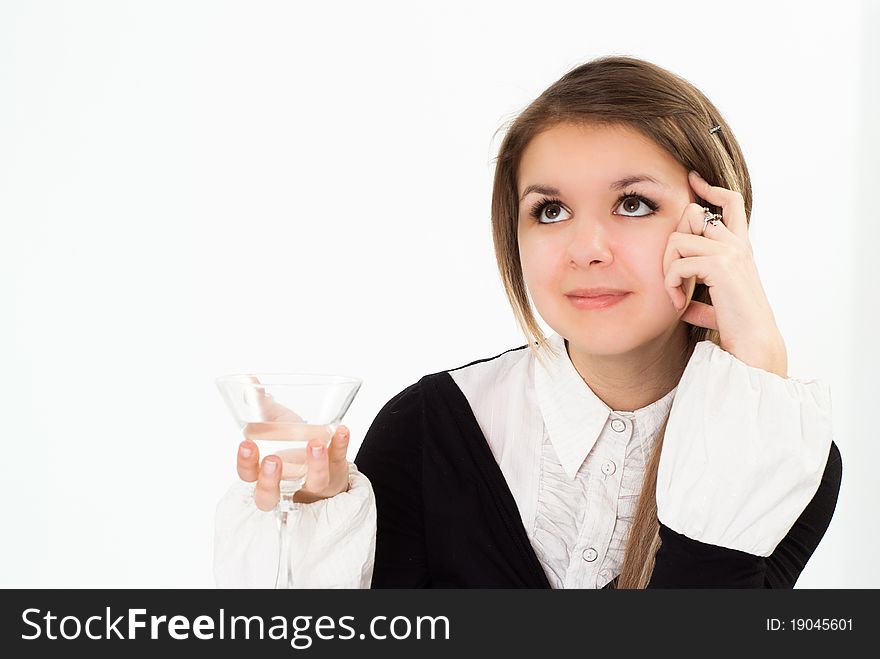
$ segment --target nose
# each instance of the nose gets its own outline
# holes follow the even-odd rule
[[[594,218],[579,218],[579,220],[570,224],[571,234],[567,249],[571,262],[582,265],[588,265],[596,261],[610,263],[613,259],[613,235],[609,228],[601,220]]]

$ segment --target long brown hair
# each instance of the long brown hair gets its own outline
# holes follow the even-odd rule
[[[750,178],[741,150],[730,128],[716,107],[688,81],[654,64],[633,57],[609,56],[591,60],[572,69],[549,87],[512,120],[500,128],[506,129],[497,155],[491,207],[492,230],[497,263],[508,300],[536,358],[544,364],[542,353],[553,351],[534,317],[523,276],[518,246],[519,197],[517,184],[519,164],[525,148],[537,134],[560,123],[579,123],[624,125],[638,130],[668,152],[687,169],[695,169],[711,184],[740,192],[744,198],[747,221],[751,215],[752,198]],[[659,544],[655,480],[668,416],[661,426],[658,440],[649,458],[644,481],[627,542],[621,573],[616,584],[618,588],[644,588],[650,580]],[[687,358],[699,341],[708,340],[720,345],[718,331],[688,325]],[[708,287],[697,283],[691,299],[711,305]],[[697,202],[719,213],[716,207],[699,198]]]

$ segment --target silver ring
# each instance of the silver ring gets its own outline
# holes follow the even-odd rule
[[[722,219],[722,214],[712,213],[708,207],[702,207],[705,213],[704,222],[704,232],[707,224],[711,224],[715,227]]]

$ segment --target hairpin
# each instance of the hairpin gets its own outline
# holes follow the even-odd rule
[[[722,129],[720,124],[718,125],[716,125],[709,130],[709,133],[712,134]]]

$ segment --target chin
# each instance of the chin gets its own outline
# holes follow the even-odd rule
[[[600,356],[608,356],[617,355],[629,352],[635,349],[645,341],[646,337],[631,333],[632,328],[622,328],[613,324],[608,324],[601,327],[588,327],[583,324],[575,325],[569,323],[558,333],[566,338],[570,345],[574,345],[577,351],[582,353]]]
[[[569,320],[559,325],[562,329],[557,332],[566,338],[580,353],[601,356],[609,356],[620,355],[639,350],[658,341],[671,328],[667,326],[657,326],[631,318],[621,323],[616,322],[597,324],[591,324]]]

